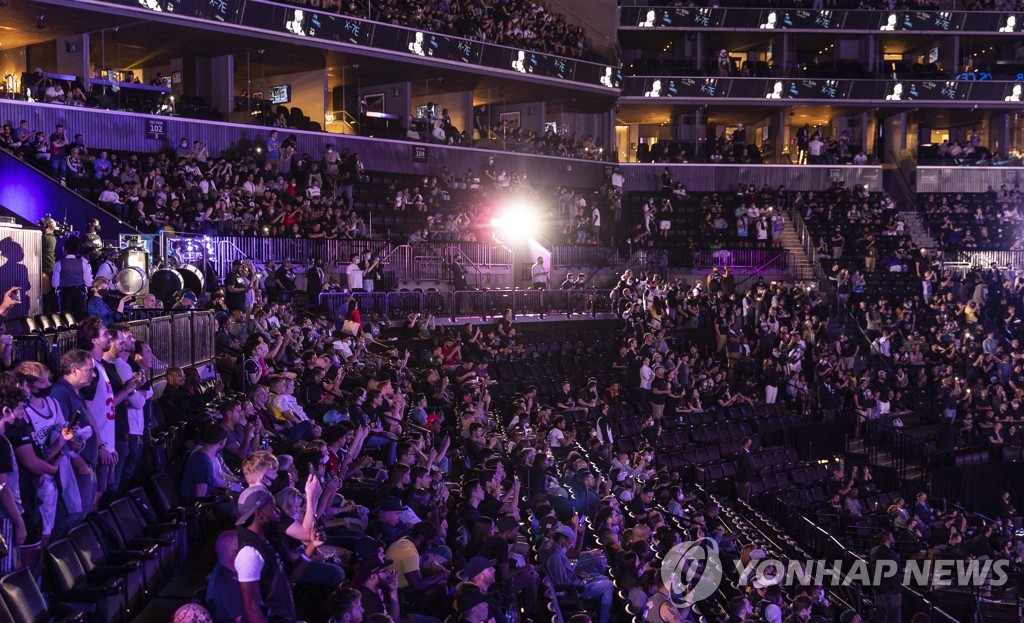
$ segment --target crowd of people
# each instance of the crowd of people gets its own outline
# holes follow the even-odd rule
[[[206,604],[216,620],[263,620],[266,608],[284,617],[429,621],[449,615],[475,623],[521,610],[527,618],[543,609],[537,574],[594,602],[591,619],[608,623],[620,587],[652,622],[691,615],[666,597],[656,560],[679,540],[712,533],[726,547],[733,537],[724,533],[717,505],[686,495],[681,475],[659,460],[657,439],[665,423],[692,414],[776,402],[814,418],[850,424],[911,418],[920,387],[941,404],[942,452],[975,445],[995,447],[1021,441],[1014,420],[1024,417],[1019,318],[1024,278],[994,270],[956,280],[913,252],[905,270],[921,273],[922,294],[892,302],[837,284],[837,306],[812,286],[758,281],[742,292],[730,272],[716,270],[695,283],[625,272],[610,295],[621,326],[606,381],[566,382],[546,396],[527,383],[514,394],[498,394],[489,364],[528,356],[510,312],[492,327],[438,326],[428,317],[410,315],[400,327],[361,313],[354,299],[338,319],[294,308],[288,287],[260,280],[239,263],[210,304],[217,314],[217,400],[202,390],[197,371],[169,369],[160,398],[153,398],[152,351],[121,324],[90,317],[78,327],[78,347],[62,357],[59,379],[33,362],[15,362],[6,380],[5,424],[14,459],[0,472],[49,474],[20,491],[21,509],[5,508],[13,541],[44,545],[133,482],[152,427],[183,426],[195,441],[177,485],[184,501],[226,496],[215,512],[237,526],[220,533]],[[1017,521],[1010,500],[1004,524],[990,528],[953,511],[904,523],[899,502],[893,510],[893,548],[920,531],[919,544],[968,533],[972,550],[985,544],[1020,564],[1006,527]],[[890,226],[885,199],[842,191],[794,195],[793,205],[809,222],[848,218],[851,236]],[[741,621],[756,611],[836,620],[863,615],[814,606],[828,594],[808,587],[792,593],[754,591],[730,604]],[[853,526],[867,512],[857,500],[874,485],[868,470],[837,476],[831,502]],[[643,418],[641,451],[622,455],[608,435],[617,420]],[[867,245],[829,240],[832,260],[869,272]],[[744,189],[731,198],[747,206],[791,201],[785,192]],[[852,310],[869,341],[829,327],[846,309]],[[33,563],[30,549],[18,549],[5,568]],[[690,528],[678,531],[665,521],[670,513]],[[753,473],[737,473],[740,497]],[[752,560],[755,543],[734,551]],[[295,599],[321,593],[323,600]]]
[[[1024,243],[1017,234],[1017,228],[1024,218],[1021,213],[1021,194],[1019,188],[1008,188],[1003,184],[998,191],[994,189],[982,194],[924,194],[919,197],[919,204],[925,215],[933,235],[944,248],[952,251],[963,250],[1018,250],[1024,248]]]
[[[371,237],[366,201],[383,197],[375,213],[401,213],[407,223],[392,232],[396,243],[436,240],[473,241],[485,239],[498,197],[514,196],[542,207],[556,203],[554,189],[546,199],[528,180],[526,173],[500,167],[494,156],[485,157],[477,172],[470,168],[460,175],[446,167],[407,186],[395,182],[371,184],[357,153],[327,145],[322,154],[298,153],[294,136],[283,137],[275,130],[268,132],[263,149],[235,157],[212,157],[203,143],[182,138],[174,149],[153,153],[120,153],[89,147],[82,133],[72,135],[59,124],[50,132],[31,129],[24,119],[15,127],[7,122],[0,131],[0,148],[7,149],[146,233],[168,231],[209,235],[364,240]],[[357,187],[362,208],[356,209]]]
[[[552,10],[545,2],[538,0],[507,0],[498,4],[467,0],[432,0],[428,2],[411,2],[398,0],[355,2],[340,0],[288,0],[288,4],[343,14],[406,27],[496,44],[575,58],[590,58],[592,54],[584,27],[568,23],[565,16]]]

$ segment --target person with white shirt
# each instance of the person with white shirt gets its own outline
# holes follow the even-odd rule
[[[43,547],[49,542],[56,522],[59,500],[63,518],[69,515],[79,515],[82,509],[78,486],[71,463],[68,444],[75,440],[77,432],[73,427],[68,427],[60,406],[50,394],[52,383],[49,369],[37,362],[26,361],[18,364],[17,369],[29,394],[29,400],[25,407],[25,420],[14,423],[5,432],[11,440],[21,470],[28,470],[30,476],[36,480],[36,487],[20,490],[22,497],[34,492],[38,507],[37,523],[41,518],[41,535]]]
[[[532,278],[533,288],[537,290],[546,290],[548,286],[549,276],[549,272],[544,263],[544,259],[542,256],[538,256],[536,261],[533,265],[531,270]]]
[[[118,271],[116,264],[111,259],[109,255],[105,255],[103,262],[100,264],[95,273],[95,279],[101,278],[105,278],[113,282],[114,278]]]
[[[347,281],[348,290],[352,292],[363,290],[363,272],[359,266],[360,254],[351,254],[350,261],[345,270]]]
[[[816,133],[812,138],[809,144],[809,164],[822,164],[822,159],[824,148],[824,143],[822,140],[820,133]]]
[[[643,402],[646,403],[650,394],[651,389],[655,375],[654,371],[651,365],[650,357],[644,357],[639,373],[640,377],[640,382],[639,386],[641,393]]]
[[[143,354],[137,357],[135,337],[126,326],[114,325],[115,336],[104,356],[108,373],[115,372],[123,385],[136,377],[136,370],[128,360],[132,359],[141,360],[148,366],[144,369],[140,366],[138,370],[137,388],[124,398],[127,429],[120,434],[115,442],[115,449],[119,457],[115,470],[115,485],[119,486],[121,482],[132,482],[139,459],[142,453],[142,438],[145,428],[145,415],[144,411],[147,401],[153,397],[153,387],[146,379],[146,371],[152,366],[153,356],[149,346],[141,342]]]
[[[616,168],[613,172],[611,178],[611,184],[614,189],[621,191],[623,187],[624,183],[624,176],[620,169]]]
[[[98,449],[98,462],[96,472],[96,488],[94,504],[98,504],[101,497],[114,483],[115,470],[119,458],[116,451],[116,406],[137,388],[137,382],[134,377],[124,384],[116,394],[102,361],[104,354],[111,346],[111,334],[98,317],[90,317],[81,321],[78,328],[77,339],[79,347],[89,352],[95,361],[96,380],[93,386],[85,388],[82,392],[87,408],[94,424],[94,433],[97,437]]]

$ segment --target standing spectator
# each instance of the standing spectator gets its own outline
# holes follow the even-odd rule
[[[95,424],[82,392],[95,382],[95,360],[89,352],[84,350],[72,350],[62,356],[60,362],[61,378],[53,385],[50,395],[60,407],[63,418],[71,429],[78,428],[77,446],[71,446],[77,456],[72,457],[81,507],[80,512],[76,514],[72,508],[59,505],[54,534],[58,539],[95,508],[96,476],[99,440]]]
[[[249,623],[266,623],[298,620],[289,577],[298,577],[310,558],[304,554],[287,560],[282,555],[283,547],[273,535],[275,527],[282,518],[271,493],[261,490],[256,490],[240,505],[237,526],[238,553],[235,558],[234,564],[241,593],[245,620]]]
[[[103,357],[103,365],[115,395],[120,397],[119,401],[115,399],[115,438],[114,449],[118,458],[109,487],[113,493],[118,491],[129,450],[129,408],[133,401],[140,409],[145,403],[138,400],[136,388],[145,380],[133,371],[127,360],[134,350],[134,337],[128,325],[122,323],[109,326],[111,338]],[[130,382],[135,386],[129,390],[124,389]],[[142,449],[136,448],[136,454]]]
[[[544,263],[544,259],[542,256],[538,256],[536,261],[531,268],[532,282],[534,290],[546,290],[548,286],[549,276],[550,273]]]
[[[755,469],[751,452],[752,444],[752,438],[747,437],[742,441],[742,451],[737,462],[736,482],[737,496],[744,501],[749,501],[751,483],[753,481]]]
[[[54,132],[49,136],[50,154],[49,159],[53,176],[63,183],[66,170],[66,158],[65,149],[70,141],[62,124],[56,124]],[[50,101],[50,94],[48,89],[47,96],[47,101]],[[56,88],[60,88],[58,84],[55,83]]]
[[[306,287],[307,297],[309,304],[315,307],[319,306],[320,295],[323,291],[325,283],[325,273],[323,267],[323,260],[320,258],[316,258],[312,266],[307,269],[306,274]]]
[[[6,436],[8,427],[18,420],[24,417],[25,392],[17,385],[3,382],[0,386],[0,486],[0,532],[8,545],[8,553],[0,559],[0,571],[10,573],[19,567],[19,553],[27,537],[26,527],[17,499],[19,472],[12,445]]]
[[[798,160],[797,164],[807,164],[808,160],[808,152],[810,140],[810,130],[809,125],[805,124],[802,128],[798,130],[796,136],[798,151]]]
[[[360,258],[359,254],[352,254],[348,265],[346,266],[345,273],[349,292],[363,291],[364,285],[363,272],[360,266]]]
[[[281,158],[281,152],[280,143],[277,130],[272,129],[266,142],[266,146],[267,154],[266,163],[270,165],[270,174],[276,176],[280,170]]]
[[[363,252],[361,260],[357,263],[363,276],[362,281],[362,286],[365,291],[373,293],[375,286],[375,278],[379,263],[379,259],[375,257],[371,251],[368,249]]]
[[[136,386],[135,378],[124,384],[120,391],[116,392],[102,360],[105,352],[110,348],[111,336],[107,327],[103,325],[99,318],[89,317],[82,321],[78,329],[77,338],[78,346],[90,353],[94,361],[96,382],[83,393],[88,411],[93,421],[93,432],[97,436],[98,450],[98,464],[96,472],[96,487],[94,504],[98,504],[101,497],[113,484],[118,456],[116,450],[117,413],[116,408]]]
[[[54,264],[53,279],[53,287],[58,291],[60,310],[64,312],[69,312],[77,319],[84,317],[86,313],[86,288],[93,283],[93,275],[91,266],[87,259],[78,255],[82,243],[80,238],[71,237],[64,243],[65,257]]]
[[[232,264],[232,269],[225,277],[224,283],[225,287],[225,301],[229,310],[232,311],[238,310],[244,312],[247,310],[247,295],[253,290],[253,285],[245,276],[241,260],[234,260]]]
[[[902,621],[901,615],[902,597],[899,568],[901,560],[896,551],[892,549],[894,542],[892,532],[884,531],[879,537],[878,544],[870,552],[869,560],[872,568],[881,569],[881,565],[892,566],[897,572],[884,574],[879,584],[874,587],[874,602],[876,606],[877,619],[878,623],[898,623]]]

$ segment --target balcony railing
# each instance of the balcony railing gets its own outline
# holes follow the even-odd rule
[[[735,101],[750,100],[768,104],[780,104],[793,100],[832,102],[840,101],[869,102],[883,106],[905,106],[910,102],[940,102],[948,106],[966,106],[979,101],[991,106],[1019,109],[1024,98],[1018,82],[990,80],[978,81],[964,81],[953,79],[849,79],[814,77],[774,77],[770,78],[699,76],[657,76],[625,77],[623,83],[623,97],[633,100],[688,99]]]
[[[1012,37],[1024,30],[1024,24],[1017,15],[993,11],[881,10],[781,8],[755,7],[756,2],[749,0],[750,7],[670,7],[673,1],[620,0],[620,27],[626,29],[658,29],[697,30],[720,29],[734,31],[826,31],[886,33],[886,32],[947,34],[956,33]]]
[[[621,83],[621,72],[613,66],[456,37],[300,7],[289,6],[263,0],[182,0],[175,12],[148,10],[136,0],[45,0],[49,4],[80,8],[84,5],[103,7],[121,14],[148,15],[155,19],[183,19],[223,32],[227,23],[295,42],[315,42],[325,48],[338,48],[349,52],[361,48],[369,48],[407,57],[411,60],[422,58],[452,66],[477,67],[510,75],[566,81],[615,94]]]

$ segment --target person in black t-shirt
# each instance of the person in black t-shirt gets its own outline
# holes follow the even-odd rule
[[[279,288],[278,299],[284,302],[289,302],[296,288],[295,279],[295,275],[290,259],[285,259],[280,267],[275,271],[273,275]]]
[[[243,276],[242,270],[242,264],[240,260],[235,260],[232,265],[232,270],[225,277],[224,285],[226,294],[225,299],[228,309],[232,311],[237,310],[246,311],[246,296],[251,287],[249,280]]]
[[[397,571],[386,568],[391,564],[390,560],[382,561],[378,558],[368,558],[360,563],[357,567],[358,577],[362,579],[359,590],[364,617],[376,614],[382,614],[390,616],[394,621],[398,621],[400,617],[400,608],[397,589]]]

